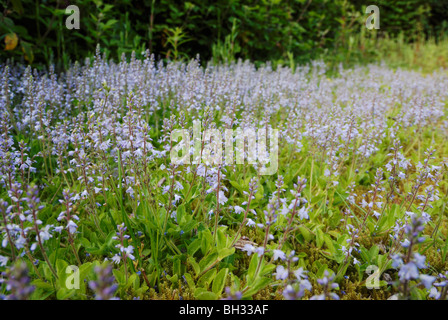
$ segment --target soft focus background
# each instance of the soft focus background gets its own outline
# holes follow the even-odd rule
[[[71,1],[1,0],[0,5],[0,39],[4,48],[0,53],[1,60],[8,58],[31,63],[36,66],[54,64],[58,70],[65,69],[70,63],[93,55],[98,43],[110,59],[118,60],[122,54],[136,51],[138,57],[147,48],[159,58],[174,60],[194,58],[198,53],[203,61],[231,61],[239,58],[251,60],[258,64],[270,61],[275,68],[278,64],[290,66],[316,59],[324,59],[329,65],[350,64],[385,60],[391,67],[407,67],[427,72],[448,65],[448,41],[446,37],[448,29],[448,0],[373,0],[369,1],[361,0],[220,0],[216,1],[204,0],[180,1],[174,0],[112,1],[90,0]],[[367,5],[377,5],[380,9],[380,30],[369,30],[364,26],[368,16],[365,12]],[[77,5],[80,10],[80,30],[69,30],[64,26],[68,16],[64,10],[70,5]]]

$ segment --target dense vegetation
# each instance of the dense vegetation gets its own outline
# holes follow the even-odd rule
[[[399,50],[407,43],[421,44],[427,40],[443,42],[448,28],[448,2],[435,0],[385,0],[370,2],[355,0],[263,0],[178,1],[170,0],[150,0],[138,1],[122,0],[108,1],[96,0],[62,1],[2,0],[3,9],[0,15],[0,36],[16,35],[19,43],[14,50],[0,52],[3,59],[12,57],[33,63],[55,64],[57,69],[67,67],[69,63],[92,55],[98,42],[107,51],[109,58],[120,59],[122,53],[136,52],[139,58],[147,48],[158,58],[181,59],[191,58],[199,54],[203,60],[228,61],[240,58],[258,62],[272,61],[273,65],[289,63],[293,61],[301,63],[324,56],[328,59],[345,62],[368,61],[390,55],[391,45],[385,47],[380,40],[394,39],[392,51],[398,51],[401,59],[410,60]],[[364,25],[367,18],[365,8],[372,4],[378,5],[381,13],[380,30],[367,30]],[[67,30],[65,23],[68,16],[64,11],[69,4],[76,4],[80,10],[80,29]],[[438,54],[443,58],[434,59],[439,66],[447,66],[446,55]],[[417,51],[410,63],[418,64],[422,58]],[[440,47],[447,47],[445,41]]]
[[[374,66],[339,69],[337,77],[326,78],[326,64],[319,62],[294,69],[263,67],[257,69],[250,62],[202,67],[198,61],[162,63],[147,52],[146,58],[116,63],[102,59],[99,50],[94,59],[74,66],[61,75],[41,73],[19,65],[2,66],[1,135],[0,145],[2,237],[1,266],[11,266],[16,261],[25,261],[28,267],[20,264],[4,274],[5,279],[22,278],[18,284],[3,288],[4,292],[34,298],[84,299],[92,297],[214,299],[221,297],[279,299],[312,298],[383,299],[395,294],[403,298],[446,297],[445,274],[448,254],[446,209],[447,181],[447,124],[446,111],[448,76],[444,70],[425,77],[419,73]],[[186,129],[193,138],[192,120],[200,120],[202,129],[279,129],[278,170],[274,175],[260,175],[261,164],[209,163],[174,165],[169,152],[177,142],[170,137],[174,129]],[[78,266],[82,281],[78,290],[68,287],[68,265]],[[212,152],[204,134],[198,137],[202,152]]]
[[[0,53],[0,299],[448,299],[448,223],[447,214],[448,180],[448,70],[447,7],[442,1],[377,1],[381,11],[381,29],[369,31],[365,26],[365,3],[357,0],[217,1],[77,1],[81,15],[81,30],[65,28],[67,1],[57,1],[1,0],[0,30],[5,48]],[[268,136],[268,149],[257,149],[258,162],[249,162],[252,152],[240,144],[241,134],[254,131],[257,139]],[[218,140],[225,150],[245,151],[246,162],[228,161],[227,154],[215,148]],[[188,155],[203,162],[173,163],[173,159]],[[267,157],[271,163],[260,163],[260,157]],[[275,168],[272,174],[264,174],[266,168]],[[172,134],[183,129],[181,138]]]

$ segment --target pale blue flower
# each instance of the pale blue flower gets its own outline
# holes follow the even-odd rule
[[[436,279],[436,277],[424,274],[421,274],[420,277],[421,282],[422,282],[426,289],[430,289],[432,286],[432,285]]]
[[[283,251],[275,249],[272,251],[274,252],[273,259],[275,261],[280,258],[281,260],[285,260],[286,259],[286,255]]]

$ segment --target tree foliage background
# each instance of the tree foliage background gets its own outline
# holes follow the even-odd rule
[[[95,0],[64,1],[60,0],[0,0],[0,34],[4,49],[0,54],[2,59],[12,58],[34,64],[54,64],[58,67],[63,67],[76,60],[82,59],[93,54],[98,43],[113,60],[119,58],[122,54],[134,51],[139,54],[147,48],[159,58],[180,59],[200,55],[202,60],[230,61],[239,58],[262,62],[268,61],[281,62],[293,60],[301,62],[346,50],[354,50],[353,43],[357,42],[356,51],[367,49],[363,41],[354,41],[360,37],[369,39],[398,38],[405,42],[415,42],[431,38],[436,41],[443,38],[448,28],[448,0],[377,0],[373,1],[355,0],[198,0],[183,1],[171,0],[144,0],[140,1],[122,0],[109,1]],[[369,30],[365,29],[366,7],[373,4],[380,8],[380,30]],[[80,8],[80,30],[68,30],[64,24],[69,15],[64,10],[72,3]]]

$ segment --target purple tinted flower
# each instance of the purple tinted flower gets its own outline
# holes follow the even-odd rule
[[[419,276],[418,268],[414,262],[409,262],[409,263],[402,265],[398,274],[400,278],[400,281],[406,280],[417,279]]]
[[[242,298],[242,293],[240,291],[232,292],[233,291],[229,288],[231,287],[226,287],[225,290],[227,298],[223,298],[220,300],[241,300]]]
[[[274,261],[280,258],[281,260],[285,260],[286,259],[286,255],[283,251],[275,249],[272,251],[274,252],[273,259]]]
[[[326,270],[325,269],[323,277],[319,279],[317,279],[317,283],[321,285],[323,289],[323,293],[319,295],[316,295],[310,298],[310,300],[324,300],[328,299],[339,300],[339,296],[335,293],[330,291],[332,290],[340,288],[338,284],[333,282],[335,276],[334,274],[330,275],[330,273]]]
[[[30,284],[30,279],[28,275],[28,268],[24,262],[19,262],[6,271],[7,272],[2,273],[3,279],[0,279],[0,283],[6,283],[6,290],[11,292],[4,298],[7,300],[27,300],[34,291],[35,287]]]
[[[422,274],[420,276],[421,283],[422,282],[426,289],[430,289],[432,286],[432,285],[436,279],[436,277],[428,275]]]
[[[284,266],[279,265],[276,269],[276,273],[273,274],[275,275],[277,280],[283,280],[287,279],[289,274],[288,269],[287,270]]]
[[[89,287],[94,291],[95,295],[95,300],[115,300],[119,298],[114,298],[114,295],[118,287],[115,283],[115,278],[112,273],[112,268],[111,264],[106,266],[99,266],[95,267],[95,272],[97,276],[97,280],[91,281],[89,283]]]

